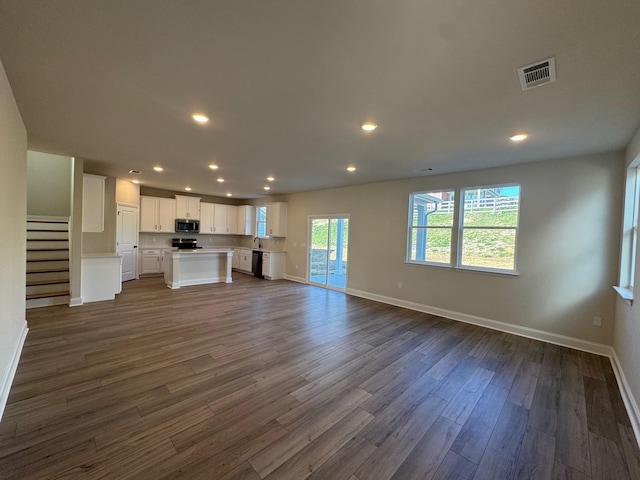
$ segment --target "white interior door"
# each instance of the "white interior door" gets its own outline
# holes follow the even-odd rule
[[[138,230],[138,208],[124,205],[118,205],[117,218],[117,229],[116,252],[122,256],[122,281],[134,280],[137,276],[137,252]]]

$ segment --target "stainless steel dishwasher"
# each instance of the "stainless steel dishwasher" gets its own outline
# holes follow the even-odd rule
[[[252,272],[254,276],[260,278],[264,278],[262,271],[263,259],[263,251],[253,250],[252,257]]]

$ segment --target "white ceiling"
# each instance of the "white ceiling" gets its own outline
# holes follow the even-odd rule
[[[539,0],[525,2],[510,0],[306,0],[162,0],[0,0],[0,55],[26,125],[31,149],[86,158],[85,170],[129,179],[128,169],[140,169],[142,185],[179,191],[189,184],[195,193],[222,196],[230,190],[236,198],[259,197],[270,173],[276,177],[271,193],[285,193],[425,175],[418,170],[431,167],[434,174],[623,149],[640,123],[640,1]],[[522,92],[516,68],[552,56],[556,58],[558,82]],[[212,118],[207,126],[196,125],[189,116],[198,110]],[[531,135],[523,144],[512,144],[506,137],[522,130]],[[380,124],[377,131],[366,135],[358,126],[367,119]],[[218,175],[206,167],[213,161],[221,166]],[[344,169],[352,163],[358,171],[349,175]],[[214,180],[219,174],[228,180],[222,186]],[[164,173],[152,172],[153,165],[163,165]]]

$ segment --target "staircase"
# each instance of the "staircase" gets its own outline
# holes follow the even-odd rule
[[[69,219],[64,217],[27,216],[26,308],[33,308],[61,304],[68,304],[70,299],[69,272]]]

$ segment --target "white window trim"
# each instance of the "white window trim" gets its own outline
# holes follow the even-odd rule
[[[519,276],[518,267],[518,245],[520,217],[520,210],[522,195],[522,186],[518,183],[505,183],[503,184],[495,184],[466,187],[461,188],[459,193],[460,201],[458,206],[459,214],[457,234],[456,264],[456,269],[469,271],[473,271]],[[467,191],[496,188],[517,187],[519,188],[518,203],[518,224],[514,227],[491,226],[489,227],[464,226],[464,216],[465,202],[464,198],[466,190]],[[462,264],[463,242],[463,233],[465,229],[498,230],[515,230],[514,257],[514,269],[503,269],[466,265]]]
[[[511,277],[519,277],[517,266],[520,217],[522,198],[522,185],[516,182],[485,185],[456,188],[431,189],[422,191],[409,192],[407,227],[407,238],[405,258],[405,263],[409,265],[423,266],[474,273]],[[413,200],[414,195],[425,194],[427,193],[453,191],[455,202],[453,227],[428,227],[432,228],[451,228],[451,263],[415,260],[411,260],[411,233],[416,227],[412,226]],[[463,227],[464,201],[464,191],[471,190],[512,187],[519,187],[518,208],[518,225],[514,227]],[[464,228],[493,229],[503,230],[512,229],[516,231],[514,250],[514,269],[502,269],[465,265],[461,264],[462,252],[462,233]]]
[[[458,214],[458,208],[457,193],[455,188],[444,188],[440,189],[433,189],[422,191],[411,192],[409,195],[409,204],[407,226],[407,241],[405,259],[405,263],[415,265],[420,265],[444,268],[453,268],[454,264],[454,259],[456,254],[454,246],[456,241],[456,218]],[[450,226],[412,226],[413,215],[413,201],[415,195],[435,193],[440,193],[442,192],[454,192],[454,199],[453,224]],[[411,250],[412,230],[421,228],[428,229],[447,229],[451,230],[451,236],[450,257],[449,262],[440,262],[425,260],[415,260],[411,259]]]
[[[266,204],[264,205],[258,205],[256,208],[256,226],[255,224],[256,232],[256,237],[262,239],[268,239],[269,237],[266,233]],[[258,209],[259,209],[264,207],[265,211],[265,219],[264,223],[259,221],[259,214]],[[265,235],[260,237],[259,233],[260,229],[259,228],[260,223],[263,223],[265,224]]]
[[[630,165],[627,171],[625,184],[623,217],[621,237],[621,252],[620,257],[619,280],[618,285],[614,287],[619,296],[630,305],[633,303],[634,278],[635,274],[637,241],[638,231],[638,219],[640,203],[640,154]]]

